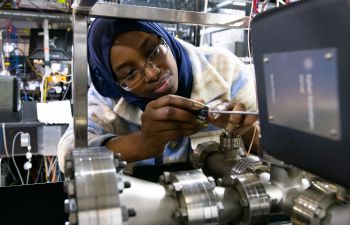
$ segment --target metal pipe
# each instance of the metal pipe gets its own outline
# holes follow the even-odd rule
[[[175,225],[180,223],[172,216],[175,210],[179,208],[179,203],[176,197],[167,193],[165,187],[159,184],[150,182],[127,176],[121,174],[123,181],[130,181],[131,187],[125,190],[120,195],[120,199],[121,203],[129,208],[133,208],[136,212],[136,216],[130,218],[122,224],[129,225]],[[242,209],[240,205],[240,196],[236,190],[232,188],[219,187],[215,187],[214,192],[218,202],[222,202],[224,210],[220,216],[219,223],[222,224],[226,224],[231,221],[236,221],[242,215]]]
[[[209,155],[208,156],[205,162],[204,168],[205,166],[206,170],[210,172],[210,176],[212,176],[215,178],[220,178],[227,174],[229,174],[232,168],[235,161],[225,159],[225,157],[224,153],[220,152],[216,152]]]
[[[120,194],[120,198],[121,202],[129,208],[134,208],[136,212],[136,216],[128,219],[129,220],[123,223],[126,225],[165,225],[163,224],[171,225],[175,225],[179,223],[173,218],[173,212],[179,207],[178,200],[173,196],[166,193],[164,186],[135,178],[123,175],[121,174],[123,181],[130,181],[131,187],[125,190]]]
[[[344,204],[337,204],[330,206],[328,210],[327,209],[327,214],[325,218],[322,220],[321,225],[348,225],[350,220],[350,213],[349,215],[350,209],[350,204]]]
[[[32,19],[39,20],[48,19],[51,21],[71,21],[71,16],[70,14],[66,14],[60,13],[61,14],[55,13],[44,13],[31,11],[29,12],[18,10],[9,10],[1,9],[0,12],[0,18],[7,18],[16,19],[14,18],[23,19]]]
[[[219,220],[219,224],[228,224],[229,222],[238,221],[242,216],[243,211],[240,202],[241,197],[237,191],[237,190],[233,188],[215,187],[214,191],[216,195],[218,201],[221,201],[224,209],[222,214],[220,215]]]
[[[147,20],[166,23],[177,23],[193,25],[217,26],[220,27],[228,27],[232,28],[243,29],[244,28],[240,27],[242,17],[240,16],[221,14],[207,13],[197,12],[193,12],[182,10],[178,10],[161,8],[130,5],[105,4],[101,4],[97,3],[91,8],[89,12],[89,16],[94,17],[128,18],[131,19],[143,20]]]

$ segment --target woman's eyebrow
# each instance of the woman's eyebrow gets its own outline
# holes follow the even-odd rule
[[[144,39],[141,43],[140,47],[138,47],[142,50],[147,50],[146,47],[149,46],[150,43],[152,43],[152,38],[153,37],[149,36],[148,37]]]

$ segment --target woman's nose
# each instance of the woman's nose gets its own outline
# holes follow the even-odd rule
[[[144,78],[146,82],[150,82],[158,80],[160,75],[160,70],[157,66],[151,65],[147,65],[144,69]]]

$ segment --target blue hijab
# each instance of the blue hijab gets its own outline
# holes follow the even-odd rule
[[[183,46],[161,26],[157,23],[124,19],[107,19],[99,18],[94,21],[91,26],[88,33],[88,59],[91,79],[96,90],[103,96],[113,98],[124,97],[128,103],[136,106],[143,110],[149,101],[154,99],[149,99],[138,96],[121,88],[117,83],[110,64],[110,50],[115,36],[121,33],[131,31],[141,31],[155,34],[163,38],[169,46],[175,58],[178,69],[178,89],[175,95],[177,95],[189,98],[192,90],[193,81],[191,63],[187,53]]]

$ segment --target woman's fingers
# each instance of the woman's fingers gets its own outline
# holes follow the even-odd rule
[[[202,108],[205,106],[202,102],[189,99],[184,97],[173,95],[167,95],[152,101],[148,104],[147,103],[146,109],[156,109],[164,107],[170,106],[181,109],[188,110],[197,110]]]

